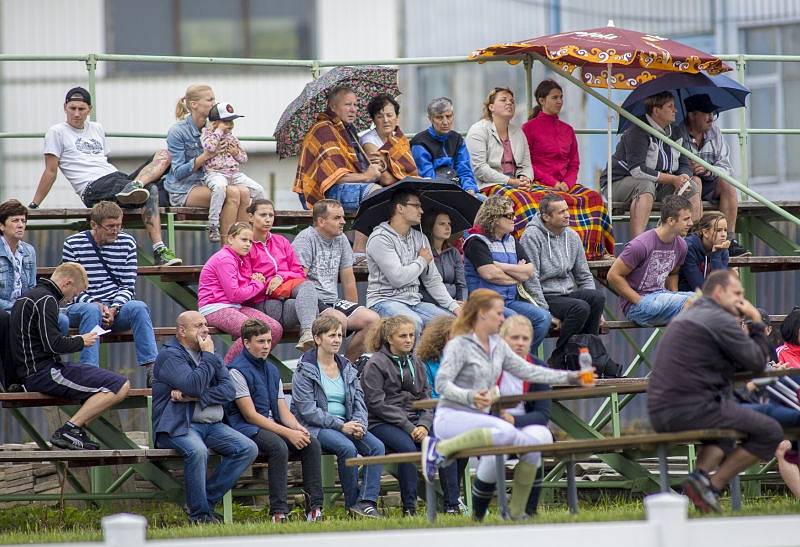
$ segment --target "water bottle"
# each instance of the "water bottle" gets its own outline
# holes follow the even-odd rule
[[[580,381],[582,385],[589,386],[594,385],[594,373],[592,367],[592,358],[588,348],[586,347],[581,347],[578,360],[580,368]]]

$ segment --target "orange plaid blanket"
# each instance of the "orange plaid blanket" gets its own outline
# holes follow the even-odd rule
[[[519,238],[530,220],[537,214],[539,201],[548,193],[554,192],[563,197],[569,207],[570,215],[570,225],[578,234],[583,242],[588,260],[599,259],[606,253],[613,254],[615,243],[610,216],[605,203],[599,193],[577,183],[569,192],[559,192],[550,187],[536,184],[530,191],[519,190],[505,185],[496,185],[485,188],[481,192],[487,195],[499,194],[510,198],[514,204],[515,212],[515,222],[514,237]]]
[[[359,172],[357,156],[346,136],[346,130],[341,120],[328,111],[318,114],[317,121],[310,129],[303,140],[293,189],[295,193],[302,194],[309,206],[324,198],[325,192],[335,184],[346,174]]]
[[[387,140],[379,150],[383,155],[386,162],[388,172],[393,176],[399,180],[409,176],[418,176],[418,171],[411,152],[409,141],[398,126],[393,134],[389,136]]]

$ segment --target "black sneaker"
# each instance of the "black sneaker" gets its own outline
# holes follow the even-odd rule
[[[688,475],[682,486],[683,493],[688,497],[699,511],[703,513],[708,513],[712,511],[718,513],[722,512],[718,497],[708,478],[699,471],[694,471]]]
[[[728,249],[730,257],[740,257],[752,255],[751,251],[750,251],[741,246],[737,240],[731,237],[730,241],[730,245]]]
[[[405,517],[415,517],[417,513],[416,508],[404,508],[402,512],[402,516]]]
[[[361,501],[347,509],[352,515],[368,518],[378,519],[384,517],[378,510],[373,502],[367,501]]]
[[[81,427],[70,427],[64,425],[53,433],[50,441],[54,446],[65,449],[76,450],[99,450],[99,445],[89,440],[88,437]]]
[[[216,515],[219,515],[215,513],[213,514],[203,514],[195,518],[190,518],[189,520],[190,524],[194,525],[215,524],[221,524],[223,521]]]
[[[149,363],[142,365],[146,370],[146,388],[152,388],[154,377],[154,363]]]
[[[116,201],[121,205],[136,206],[145,204],[150,197],[150,193],[139,181],[132,181],[125,186],[122,191],[116,194],[115,197]]]
[[[155,251],[154,252],[155,261],[157,266],[178,266],[182,264],[182,259],[178,258],[174,252],[168,247],[164,246]]]

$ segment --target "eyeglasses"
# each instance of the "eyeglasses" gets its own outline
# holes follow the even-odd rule
[[[515,214],[514,212],[510,212],[502,215],[501,214],[502,218],[505,218],[509,220],[514,220],[515,218]]]
[[[118,224],[108,225],[98,224],[100,227],[109,232],[116,233],[117,233],[121,232],[123,228],[122,224]]]
[[[416,208],[421,210],[422,208],[422,204],[420,203],[414,203],[408,202],[404,204],[403,205]]]

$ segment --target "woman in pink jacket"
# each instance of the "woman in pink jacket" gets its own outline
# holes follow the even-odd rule
[[[256,318],[268,324],[271,328],[274,346],[278,343],[284,330],[278,322],[260,311],[241,304],[265,292],[267,285],[264,275],[252,272],[246,260],[252,246],[253,232],[249,223],[239,222],[232,225],[227,234],[227,244],[219,251],[212,255],[203,267],[199,278],[198,301],[199,312],[205,317],[209,326],[213,326],[232,336],[235,341],[225,356],[225,362],[230,363],[241,351],[243,346],[240,336],[242,323],[249,318]]]
[[[557,118],[563,106],[563,92],[559,84],[552,80],[543,80],[534,91],[537,104],[530,119],[521,128],[528,141],[533,168],[535,189],[554,191],[565,198],[570,210],[570,226],[576,231],[583,241],[587,256],[591,260],[614,254],[614,239],[607,207],[599,193],[577,183],[580,162],[578,144],[573,127]]]
[[[266,289],[249,300],[249,304],[286,326],[299,324],[301,333],[296,348],[304,353],[315,346],[311,330],[312,323],[320,313],[318,295],[313,282],[306,279],[306,273],[296,256],[289,240],[280,235],[271,233],[275,215],[273,203],[266,199],[257,199],[252,202],[247,210],[253,231],[254,241],[246,260],[252,272],[262,274],[266,282]]]

